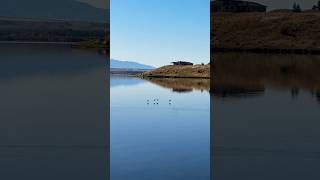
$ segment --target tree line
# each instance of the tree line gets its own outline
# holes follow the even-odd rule
[[[301,5],[295,2],[293,5],[293,7],[292,11],[295,12],[301,12],[302,11],[300,6]],[[312,10],[315,10],[320,11],[320,0],[317,2],[318,3],[312,6]]]
[[[318,1],[316,5],[313,5],[312,10],[319,10],[320,12],[320,1]]]

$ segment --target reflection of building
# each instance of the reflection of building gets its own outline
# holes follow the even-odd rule
[[[253,88],[245,87],[226,86],[222,86],[218,84],[215,84],[215,88],[212,91],[213,95],[219,98],[229,98],[252,97],[262,95],[266,92],[265,91],[264,87],[251,87]]]
[[[192,88],[186,89],[188,88],[173,88],[172,91],[175,92],[182,93],[191,92],[194,90]]]
[[[267,6],[254,2],[247,1],[233,0],[214,0],[211,5],[214,12],[266,12]]]

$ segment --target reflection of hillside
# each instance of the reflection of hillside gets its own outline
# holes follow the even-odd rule
[[[235,98],[240,97],[248,97],[257,96],[263,94],[265,90],[266,89],[262,88],[256,87],[258,88],[250,87],[246,87],[228,86],[218,86],[213,89],[213,94],[217,97],[223,97],[221,98],[230,97],[228,98],[233,97]]]
[[[182,78],[184,79],[176,78],[148,78],[147,80],[162,87],[171,89],[175,92],[181,92],[181,93],[185,92],[189,92],[194,90],[209,91],[210,89],[210,80],[208,79],[196,79]]]
[[[290,55],[272,55],[250,54],[219,54],[214,57],[215,61],[215,85],[222,84],[236,84],[244,86],[254,86],[259,87],[267,85],[275,86],[281,88],[281,87],[285,88],[296,87],[307,89],[320,89],[320,56]]]
[[[80,50],[76,50],[72,49],[67,46],[63,45],[50,45],[36,44],[32,45],[24,44],[7,44],[3,45],[0,45],[1,58],[0,75],[0,79],[10,78],[17,77],[22,77],[34,75],[56,75],[67,74],[82,73],[91,69],[99,68],[104,65],[104,61],[108,55],[106,54],[102,56],[96,52],[89,52]]]
[[[294,95],[300,89],[309,90],[313,92],[319,91],[320,87],[320,56],[294,55],[276,55],[253,54],[220,53],[213,56],[214,62],[214,79],[213,77],[214,84],[214,92],[220,89],[227,89],[231,87],[238,89],[244,93],[244,89],[248,89],[248,93],[252,93],[253,88],[254,89],[262,91],[266,86],[272,86],[277,88],[290,89]]]

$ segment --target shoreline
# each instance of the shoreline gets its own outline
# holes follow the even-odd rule
[[[320,49],[292,49],[274,48],[211,48],[211,52],[233,52],[244,53],[248,53],[267,54],[303,54],[316,55],[320,55]]]
[[[51,41],[53,42],[39,41],[0,41],[0,45],[13,44],[17,44],[34,45],[63,45],[67,46],[71,48],[78,49],[91,49],[100,50],[109,49],[108,46],[97,44],[87,44],[87,42],[57,42]]]
[[[166,79],[210,79],[210,77],[205,77],[191,76],[187,76],[171,75],[155,75],[143,76],[142,74],[142,78],[145,79],[151,78]]]
[[[50,44],[65,45],[72,45],[76,43],[77,42],[57,42],[51,41],[53,42],[41,41],[0,41],[0,44]]]

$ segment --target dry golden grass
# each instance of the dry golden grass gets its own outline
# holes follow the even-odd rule
[[[148,71],[143,74],[143,76],[150,77],[176,77],[195,78],[210,78],[210,65],[168,65],[156,69],[154,70]]]
[[[212,37],[211,35],[212,48],[221,48],[244,49],[260,48],[281,49],[309,49],[320,50],[320,12],[307,12],[297,13],[282,11],[273,11],[275,12],[261,13],[214,13],[211,17],[212,27],[211,31]]]

